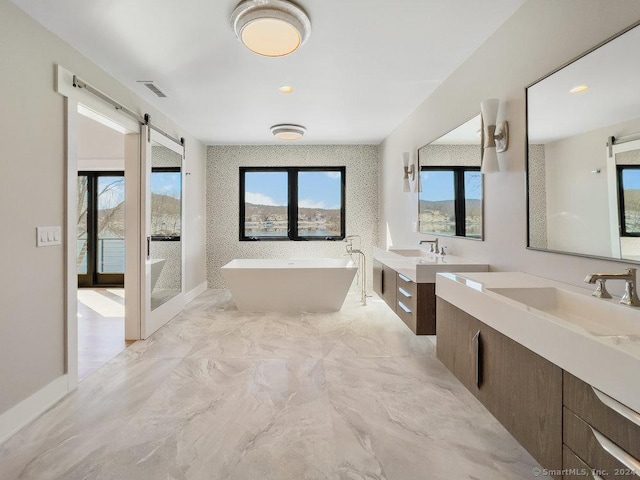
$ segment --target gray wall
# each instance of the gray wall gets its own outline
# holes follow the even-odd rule
[[[236,258],[341,257],[345,251],[345,242],[311,241],[305,242],[275,241],[239,242],[239,166],[346,166],[346,235],[362,235],[362,249],[369,259],[368,271],[369,287],[371,283],[371,262],[372,246],[377,243],[378,207],[378,150],[376,146],[357,145],[353,146],[209,146],[208,151],[207,179],[207,276],[210,288],[222,288],[226,286],[219,267]]]
[[[381,145],[380,224],[380,244],[413,245],[426,236],[411,232],[411,223],[416,221],[417,195],[402,194],[400,187],[402,175],[401,163],[402,152],[413,150],[433,140],[479,112],[480,101],[497,96],[502,102],[499,118],[510,122],[510,148],[504,155],[509,167],[509,172],[489,175],[485,179],[485,242],[446,238],[443,242],[455,254],[488,262],[493,270],[526,272],[580,285],[586,273],[593,271],[620,271],[624,266],[618,263],[526,250],[526,239],[525,142],[525,87],[636,21],[640,18],[640,2],[633,0],[620,0],[613,2],[605,0],[529,0],[400,125]],[[612,285],[618,295],[622,287]]]
[[[0,89],[4,92],[0,117],[0,217],[8,233],[0,238],[0,251],[5,252],[0,261],[5,274],[0,277],[0,304],[3,310],[0,319],[0,414],[65,373],[65,297],[64,246],[35,248],[35,226],[65,225],[65,135],[64,98],[54,91],[54,64],[59,64],[72,71],[133,110],[150,113],[157,124],[173,135],[185,137],[187,144],[186,160],[192,173],[187,182],[187,214],[190,230],[187,264],[187,290],[205,281],[204,256],[204,229],[205,147],[195,139],[75,50],[33,20],[7,0],[0,1]]]

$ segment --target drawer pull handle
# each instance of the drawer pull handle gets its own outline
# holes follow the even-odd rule
[[[472,340],[473,356],[474,364],[473,366],[475,378],[475,383],[477,387],[480,387],[481,381],[481,366],[480,357],[481,341],[480,336],[481,332],[479,331],[473,336]]]
[[[605,480],[602,477],[594,473],[592,473],[592,476],[593,480]]]
[[[400,286],[398,289],[401,294],[407,298],[412,298],[412,295],[408,292],[402,288]]]
[[[412,312],[409,308],[405,306],[402,302],[398,301],[398,303],[399,307],[403,309],[406,313],[411,314]]]
[[[626,467],[633,471],[636,475],[640,475],[640,462],[619,447],[599,432],[590,426],[590,428],[596,439],[603,449]]]
[[[640,426],[640,414],[634,411],[612,398],[608,395],[604,393],[593,387],[591,387],[594,393],[597,397],[603,404],[611,409],[628,420],[634,423],[635,425]]]
[[[398,272],[398,277],[404,281],[408,283],[412,283],[412,280],[405,276],[399,273]]]

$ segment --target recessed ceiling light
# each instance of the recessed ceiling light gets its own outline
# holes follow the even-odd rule
[[[574,94],[578,94],[586,92],[588,89],[589,91],[589,87],[585,85],[580,85],[572,88],[569,92],[569,93]]]
[[[271,132],[277,139],[285,141],[295,141],[301,139],[306,132],[306,128],[300,125],[288,124],[279,124],[271,127]]]
[[[245,0],[238,5],[231,16],[231,24],[238,39],[248,48],[255,53],[270,57],[277,57],[289,55],[295,51],[306,42],[310,35],[311,26],[309,18],[301,8],[285,0]]]
[[[293,87],[289,85],[284,85],[280,87],[279,86],[279,91],[284,94],[290,94],[294,92],[294,87]]]

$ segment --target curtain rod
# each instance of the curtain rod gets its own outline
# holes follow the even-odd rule
[[[142,125],[146,125],[171,140],[180,145],[185,146],[185,140],[183,137],[179,138],[172,136],[160,128],[150,123],[151,118],[149,114],[145,114],[142,116],[127,108],[99,90],[77,77],[77,75],[73,75],[73,87],[83,89],[94,95],[113,106],[117,110],[119,110],[138,121]]]

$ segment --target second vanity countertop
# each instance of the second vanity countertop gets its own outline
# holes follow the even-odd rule
[[[489,265],[485,263],[475,261],[452,255],[443,255],[430,254],[426,251],[418,248],[407,248],[391,247],[388,251],[374,246],[373,251],[373,258],[408,278],[414,282],[419,283],[436,283],[436,274],[440,272],[487,272]],[[413,251],[420,252],[421,256],[408,256],[395,253],[393,249],[403,251]]]
[[[590,290],[518,272],[496,272],[492,273],[441,273],[437,275],[436,295],[466,312],[491,327],[636,411],[640,413],[640,308],[617,305],[617,299],[597,299],[591,296]],[[493,289],[531,289],[557,289],[571,294],[580,304],[584,298],[585,310],[584,317],[590,316],[589,306],[603,306],[605,311],[615,312],[616,320],[601,318],[576,319],[576,323],[496,293]],[[608,304],[593,304],[594,301]],[[623,320],[618,321],[618,312]]]

